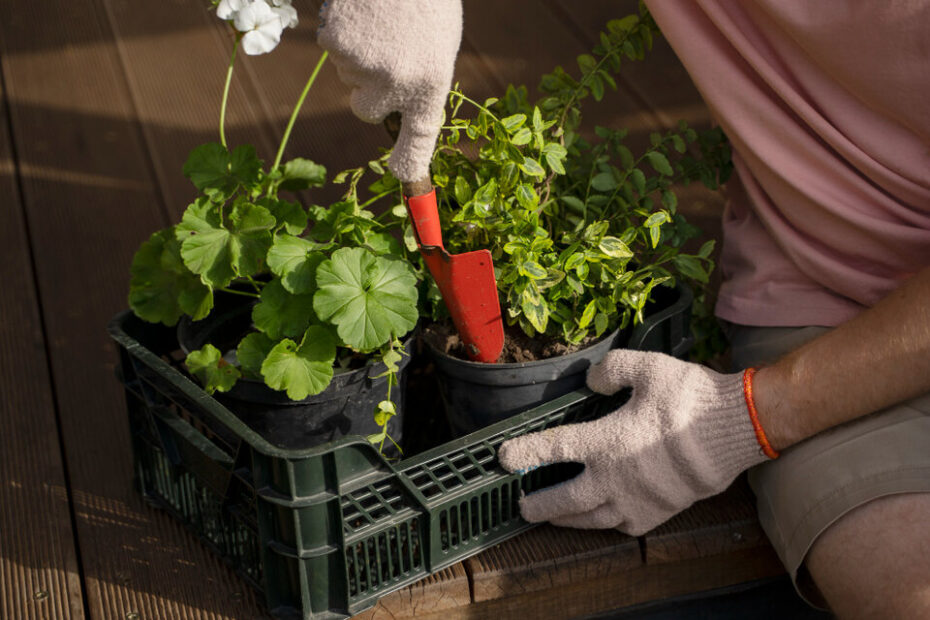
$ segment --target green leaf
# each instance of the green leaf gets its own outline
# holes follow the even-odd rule
[[[292,235],[299,235],[306,229],[308,222],[308,215],[303,206],[298,203],[270,198],[263,198],[256,203],[267,209],[276,220],[275,229],[283,228],[288,233]]]
[[[511,138],[511,143],[518,146],[522,146],[527,144],[531,141],[532,137],[532,132],[528,127],[523,127],[516,132]]]
[[[386,425],[392,416],[396,415],[396,406],[391,400],[383,400],[378,403],[376,412],[374,416],[374,420],[377,425],[382,426]]]
[[[596,337],[600,337],[607,329],[609,324],[609,320],[607,315],[599,311],[595,317],[594,324],[595,322],[595,333]]]
[[[605,93],[605,89],[603,81],[599,75],[593,74],[589,80],[589,84],[592,96],[594,97],[595,101],[601,101]]]
[[[387,369],[387,373],[395,373],[399,371],[399,362],[401,362],[403,358],[403,354],[399,351],[397,349],[391,348],[382,355],[381,360]]]
[[[633,168],[630,173],[630,178],[637,193],[643,196],[646,192],[646,178],[644,173],[639,168]]]
[[[578,321],[578,327],[585,330],[594,318],[597,309],[595,300],[591,300],[586,306],[581,315]]]
[[[496,179],[492,178],[475,192],[472,203],[475,209],[482,214],[485,215],[489,212],[492,204],[497,195],[498,187]]]
[[[689,255],[678,255],[673,258],[673,263],[680,273],[685,276],[703,283],[708,282],[709,277],[700,260],[693,256]]]
[[[398,256],[402,255],[402,245],[389,232],[368,232],[365,236],[365,240],[364,245],[370,250],[378,255],[385,255]]]
[[[542,177],[545,175],[545,171],[536,159],[528,157],[524,157],[523,163],[518,165],[523,172],[528,175],[538,177]]]
[[[605,254],[613,258],[628,258],[633,256],[633,253],[627,245],[617,237],[610,236],[606,236],[601,239],[598,247]]]
[[[470,183],[462,174],[456,177],[454,188],[454,195],[459,205],[464,205],[472,198],[472,189]]]
[[[241,185],[249,187],[257,182],[261,168],[261,162],[258,158],[253,147],[246,145],[238,147],[231,153],[219,143],[209,143],[193,148],[183,168],[183,173],[196,187],[214,200],[219,201],[225,200]]]
[[[212,395],[215,391],[226,392],[230,390],[241,376],[239,370],[222,359],[221,352],[211,344],[206,344],[199,350],[190,352],[187,356],[185,362],[189,371],[201,381],[206,392]]]
[[[577,268],[584,263],[586,259],[584,253],[578,252],[569,256],[565,263],[565,270],[568,271],[573,270]]]
[[[624,170],[629,170],[633,168],[635,160],[632,153],[629,148],[623,145],[619,145],[617,148],[618,155],[620,159],[621,164]]]
[[[585,210],[585,205],[583,201],[575,196],[571,195],[565,195],[560,197],[561,202],[562,202],[572,210],[579,214],[583,214]]]
[[[319,249],[320,245],[301,238],[290,235],[283,234],[276,237],[272,246],[267,255],[268,266],[275,275],[279,276],[284,287],[289,292],[295,294],[304,294],[316,292],[316,270],[319,264],[327,258]]]
[[[532,186],[528,184],[521,184],[516,187],[515,194],[517,200],[524,209],[531,210],[536,208],[539,203],[539,198]]]
[[[512,133],[524,125],[527,119],[526,114],[515,114],[502,119],[501,118],[501,123],[508,132]]]
[[[698,255],[700,258],[707,259],[710,257],[714,250],[715,246],[715,240],[712,239],[705,242],[698,251]]]
[[[237,275],[242,276],[252,275],[262,270],[266,255],[273,242],[271,231],[275,226],[277,222],[274,216],[265,208],[257,205],[245,202],[237,202],[229,214],[229,249],[233,268]]]
[[[677,197],[673,191],[669,190],[663,190],[661,197],[662,204],[669,210],[674,212],[677,206]]]
[[[667,158],[661,153],[657,151],[650,151],[646,153],[646,157],[653,168],[662,175],[669,176],[673,176],[674,172]]]
[[[677,152],[682,154],[686,152],[687,148],[686,144],[683,138],[679,135],[673,135],[672,137],[673,147]]]
[[[650,236],[651,243],[653,248],[657,247],[658,244],[661,238],[661,231],[659,227],[653,227],[649,228]]]
[[[278,340],[286,337],[295,338],[301,335],[315,318],[313,310],[313,295],[295,295],[287,291],[279,278],[274,278],[263,287],[260,300],[252,309],[252,320],[256,327],[273,340]]]
[[[591,182],[591,187],[600,192],[610,192],[616,189],[618,184],[613,172],[603,172],[594,176]]]
[[[129,298],[129,305],[137,316],[149,322],[160,322],[170,326],[176,324],[182,313],[189,314],[195,321],[204,318],[213,307],[213,297],[211,289],[203,284],[200,279],[185,266],[180,255],[180,243],[176,240],[174,228],[169,228],[153,234],[135,253],[130,270],[131,275]]]
[[[270,350],[261,367],[261,373],[268,385],[274,389],[285,391],[290,399],[299,400],[324,391],[332,379],[336,350],[336,342],[330,332],[322,326],[312,325],[306,330],[299,345],[289,339],[284,339]]]
[[[579,67],[581,71],[585,74],[589,73],[594,70],[597,64],[596,59],[592,56],[588,54],[582,54],[577,57],[577,62]]]
[[[326,170],[325,167],[314,162],[303,158],[296,158],[284,164],[283,171],[283,179],[279,186],[282,189],[289,191],[298,191],[314,187],[322,187],[325,183]]]
[[[244,337],[239,344],[237,348],[237,358],[241,369],[245,375],[250,376],[257,379],[261,379],[261,366],[270,351],[273,347],[275,343],[263,333],[253,332]]]
[[[563,164],[563,161],[567,155],[567,152],[565,148],[559,144],[555,143],[549,143],[544,146],[542,152],[550,169],[559,174],[567,174]]]
[[[546,269],[536,262],[531,260],[527,260],[521,266],[521,271],[531,278],[535,279],[539,279],[547,277],[548,273]]]
[[[649,228],[660,226],[671,220],[668,213],[664,211],[659,211],[652,214],[647,218],[643,224],[644,227]]]
[[[402,336],[415,326],[418,317],[416,277],[406,262],[376,256],[362,248],[341,248],[333,253],[331,259],[321,264],[317,270],[318,291],[314,294],[313,305],[319,317],[336,325],[339,336],[348,346],[361,351],[369,351],[382,345],[394,337]]]
[[[521,309],[524,315],[530,323],[538,332],[545,333],[548,324],[549,314],[549,309],[544,299],[534,292],[531,287],[528,286],[521,297]]]
[[[221,226],[218,210],[208,201],[202,198],[187,207],[180,224],[176,228],[176,236],[181,245],[180,253],[187,268],[194,273],[200,275],[203,282],[214,288],[222,288],[228,285],[236,275],[232,265],[232,258],[229,245],[231,233]]]
[[[181,255],[185,264],[191,271],[200,275],[204,283],[216,288],[226,287],[236,275],[244,276],[253,274],[261,269],[266,254],[272,242],[271,229],[277,224],[274,216],[265,208],[246,202],[237,202],[233,207],[229,216],[229,227],[224,227],[220,220],[218,210],[204,200],[200,199],[186,209],[181,223],[176,227],[176,235],[181,244]]]

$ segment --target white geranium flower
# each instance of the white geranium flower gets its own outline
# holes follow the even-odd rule
[[[221,0],[216,8],[216,16],[224,20],[230,20],[234,19],[239,10],[240,10],[249,3],[249,0]]]
[[[243,51],[249,55],[257,55],[270,52],[277,46],[285,26],[280,16],[264,0],[255,0],[240,9],[236,14],[234,20],[234,27],[240,32],[244,33],[241,42]]]
[[[278,15],[282,23],[282,27],[295,28],[298,24],[298,17],[296,9],[284,0],[273,0],[276,6],[271,9]]]

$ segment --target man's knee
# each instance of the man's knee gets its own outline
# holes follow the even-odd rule
[[[806,558],[806,565],[814,581],[833,611],[841,618],[930,618],[930,493],[910,493],[888,496],[874,500],[847,513],[817,538]]]

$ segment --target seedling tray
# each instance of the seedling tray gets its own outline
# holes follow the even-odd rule
[[[271,613],[280,618],[324,619],[351,616],[373,606],[379,598],[533,527],[520,517],[517,500],[523,494],[569,478],[578,468],[569,466],[547,466],[521,476],[505,472],[496,462],[497,449],[505,439],[565,423],[594,418],[618,406],[624,395],[606,398],[581,389],[507,420],[400,461],[388,462],[364,438],[351,436],[308,449],[283,449],[263,439],[185,375],[173,330],[141,321],[127,311],[114,317],[108,328],[120,351],[119,375],[125,387],[137,482],[145,498],[186,524],[262,595]],[[687,346],[687,312],[682,312],[686,295],[677,313],[666,308],[632,334],[630,345],[681,353]]]

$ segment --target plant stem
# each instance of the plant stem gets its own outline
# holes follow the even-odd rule
[[[240,291],[226,287],[217,289],[217,290],[228,293],[233,294],[255,298],[260,298],[260,294],[244,291]]]
[[[501,122],[488,108],[464,95],[464,94],[456,90],[452,95],[460,97],[464,101],[469,103],[488,114],[490,118],[497,122]]]
[[[260,293],[262,289],[258,282],[254,280],[251,276],[246,276],[248,281],[253,287],[257,293]]]
[[[229,63],[223,93],[220,113],[219,126],[219,132],[221,144],[227,148],[227,143],[225,135],[225,120],[228,98],[236,55],[239,43],[241,39],[241,35],[237,33]]]
[[[279,166],[287,143],[299,112],[310,90],[316,79],[319,72],[328,56],[328,51],[324,51],[307,82],[294,108],[282,138],[271,172],[274,172]]]
[[[375,202],[386,196],[396,192],[398,190],[395,188],[393,189],[384,191],[377,195],[371,198],[365,202],[359,205],[359,209],[364,209]]]

